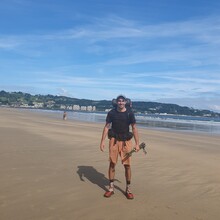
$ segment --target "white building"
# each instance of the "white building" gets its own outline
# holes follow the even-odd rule
[[[67,106],[66,109],[71,110],[73,110],[73,107],[71,106]]]
[[[82,106],[81,105],[80,110],[85,111],[87,110],[87,106]]]
[[[34,102],[33,101],[34,108],[42,108],[44,105],[44,103],[40,102],[42,103]]]
[[[66,109],[66,106],[65,105],[61,105],[60,108],[61,109]]]
[[[93,109],[93,107],[91,106],[87,106],[87,111],[92,111]]]
[[[78,105],[73,105],[73,110],[80,110],[80,106]]]

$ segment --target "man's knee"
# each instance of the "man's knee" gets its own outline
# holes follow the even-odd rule
[[[126,168],[124,169],[129,170],[130,169],[130,165],[127,164],[123,166]]]
[[[116,164],[112,162],[111,161],[109,167],[111,170],[115,170],[115,166]]]

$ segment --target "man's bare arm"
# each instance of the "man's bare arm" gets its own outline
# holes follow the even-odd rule
[[[101,141],[100,146],[100,150],[103,151],[104,151],[105,144],[105,140],[108,133],[108,131],[110,127],[110,123],[106,123],[106,124],[103,129]]]
[[[141,150],[140,149],[139,144],[139,139],[138,130],[136,124],[132,124],[131,127],[132,125],[132,131],[134,136],[135,142],[136,147],[135,145],[136,152],[137,151]]]

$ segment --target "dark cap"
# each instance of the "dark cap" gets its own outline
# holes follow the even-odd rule
[[[121,99],[126,100],[126,97],[124,95],[120,95],[115,99],[117,100]]]

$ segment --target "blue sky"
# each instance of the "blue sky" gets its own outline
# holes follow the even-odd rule
[[[97,100],[110,100],[122,93],[133,100],[156,101],[203,109],[208,109],[220,112],[220,2],[216,0],[133,0],[83,0],[79,1],[67,0],[0,0],[0,90],[10,91],[20,91],[35,94],[50,94]]]

